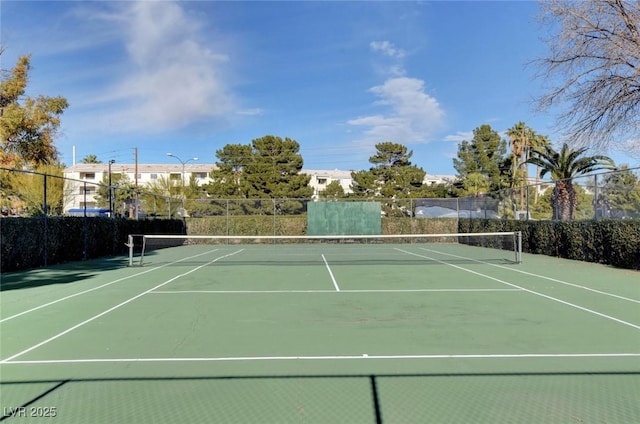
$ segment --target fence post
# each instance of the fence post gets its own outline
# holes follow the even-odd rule
[[[527,185],[526,188],[526,194],[525,192],[526,198],[526,220],[527,222],[530,218],[530,205],[529,207],[530,201],[530,185]]]
[[[594,199],[592,203],[594,208],[594,220],[598,220],[598,206],[599,200],[598,185],[598,181],[597,174],[595,174],[594,176],[593,174],[594,180],[594,195],[593,199]]]
[[[43,227],[43,265],[46,267],[48,264],[48,223],[47,192],[47,175],[43,174]]]
[[[86,210],[87,206],[87,184],[86,180],[83,184],[83,242],[83,259],[87,260],[88,242],[88,223]],[[110,215],[113,215],[113,211],[110,210]]]

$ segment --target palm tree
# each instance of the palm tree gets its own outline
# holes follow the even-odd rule
[[[86,156],[81,160],[81,163],[86,164],[99,164],[103,162],[99,160],[95,154],[90,154]]]
[[[550,145],[545,145],[536,149],[535,154],[530,157],[527,162],[541,167],[540,177],[544,177],[548,172],[555,183],[551,199],[551,204],[553,211],[553,219],[568,220],[573,219],[573,214],[577,201],[577,194],[572,182],[572,178],[602,169],[615,169],[615,165],[612,159],[606,156],[599,155],[591,156],[581,156],[587,151],[587,147],[573,150],[565,142],[559,152]]]
[[[537,155],[538,150],[544,150],[548,146],[550,146],[550,141],[548,136],[544,135],[536,134],[532,141],[531,145],[530,156],[532,157]],[[536,165],[535,183],[534,198],[534,204],[537,204],[540,189],[541,169],[539,165]]]
[[[520,194],[520,210],[524,209],[524,184],[528,179],[528,169],[526,165],[530,155],[530,150],[535,144],[535,140],[539,137],[534,130],[529,127],[523,122],[519,122],[505,132],[509,138],[509,143],[510,149],[514,158],[512,172],[513,177],[518,183]]]

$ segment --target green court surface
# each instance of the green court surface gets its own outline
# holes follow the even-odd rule
[[[129,266],[126,257],[68,264],[44,269],[2,275],[0,329],[0,422],[116,423],[640,423],[640,273],[597,265],[524,254],[522,264],[513,263],[513,253],[453,244],[320,244],[192,245],[149,251],[142,266]]]

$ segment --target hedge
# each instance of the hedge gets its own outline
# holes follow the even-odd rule
[[[16,271],[67,262],[123,254],[128,252],[126,245],[128,234],[174,234],[185,233],[184,223],[180,220],[135,220],[94,217],[51,217],[15,218],[0,218],[0,272]]]
[[[513,221],[499,220],[465,219],[458,222],[458,232],[522,231],[523,252],[546,255],[563,258],[610,265],[622,268],[640,270],[640,219],[620,220],[562,221]]]
[[[12,271],[39,267],[58,263],[124,254],[128,251],[125,245],[128,234],[255,235],[306,235],[306,219],[305,215],[278,217],[266,216],[251,216],[187,218],[186,223],[181,220],[134,220],[91,217],[6,218],[0,219],[0,272]],[[623,268],[640,270],[640,220],[550,221],[532,221],[464,219],[458,221],[449,219],[382,218],[382,233],[387,234],[522,231],[523,252],[605,264]]]

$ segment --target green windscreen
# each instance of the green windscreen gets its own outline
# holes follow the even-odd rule
[[[379,203],[373,202],[310,202],[307,206],[307,235],[376,235],[381,234],[381,207]]]

